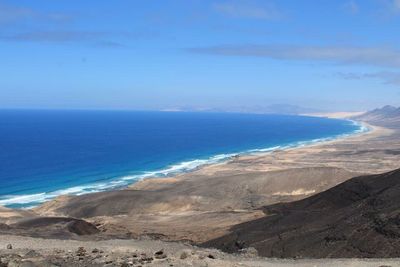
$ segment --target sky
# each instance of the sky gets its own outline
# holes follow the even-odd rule
[[[0,108],[94,109],[178,110],[183,109],[248,109],[278,104],[289,104],[329,111],[362,111],[388,104],[400,106],[400,0],[214,0],[84,0],[0,0]]]

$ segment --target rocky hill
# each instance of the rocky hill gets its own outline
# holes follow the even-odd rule
[[[328,257],[335,258],[358,257],[379,258],[400,257],[400,169],[385,174],[356,177],[323,192],[299,201],[268,206],[264,208],[265,217],[235,226],[231,229],[231,233],[220,238],[207,242],[202,245],[215,247],[230,252],[236,252],[248,247],[254,247],[260,255],[270,257],[306,257],[319,258]]]
[[[399,128],[400,126],[400,108],[395,107],[387,105],[381,108],[376,109],[367,112],[358,116],[353,117],[352,119],[369,122],[374,124],[376,125],[394,128]]]

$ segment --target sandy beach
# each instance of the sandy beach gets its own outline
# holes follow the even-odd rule
[[[239,156],[222,163],[204,166],[192,172],[180,174],[170,178],[150,178],[136,183],[126,189],[78,196],[62,196],[33,210],[43,216],[70,216],[87,220],[99,226],[103,231],[116,234],[129,233],[135,236],[149,235],[166,240],[187,240],[194,243],[201,243],[228,233],[231,226],[265,216],[260,207],[281,202],[287,202],[304,198],[332,187],[350,178],[363,174],[381,173],[400,167],[400,136],[397,130],[364,123],[370,131],[338,139],[292,148],[265,153]]]
[[[187,261],[181,261],[177,255],[187,246],[196,251],[188,266],[204,263],[204,256],[197,262],[199,256],[210,251],[191,247],[229,234],[236,225],[268,216],[263,207],[278,203],[300,200],[326,190],[351,178],[365,174],[374,174],[386,172],[400,167],[400,131],[394,127],[378,126],[362,122],[369,131],[339,138],[275,151],[237,156],[225,162],[203,166],[194,171],[165,178],[148,178],[136,183],[125,189],[75,196],[64,195],[31,210],[17,211],[4,208],[0,209],[0,222],[17,226],[14,234],[28,237],[77,239],[84,246],[93,246],[99,244],[99,240],[109,240],[118,249],[124,248],[124,242],[132,242],[139,248],[157,250],[159,245],[166,246],[164,241],[182,241],[186,244],[173,244],[179,247],[176,251],[169,251],[171,261],[180,262],[181,266],[186,266]],[[244,260],[243,255],[233,256],[212,250],[219,260],[205,261],[211,266],[236,266],[233,262],[241,261],[243,266],[303,266],[334,266],[339,262],[345,266],[373,266],[377,263],[387,263],[395,267],[398,260],[376,261],[350,260],[346,261],[332,260],[328,262],[310,261],[276,261],[253,258]],[[65,223],[69,227],[69,221],[54,224],[54,219],[46,219],[53,216],[79,218],[93,225],[88,225],[75,219],[71,220],[77,225],[78,231],[91,231],[92,226],[96,226],[99,232],[89,236],[78,236],[65,231]],[[24,237],[4,236],[11,233],[8,227],[0,228],[0,235],[10,242],[22,245]],[[41,239],[30,239],[45,254],[52,255],[46,242]],[[108,244],[103,248],[113,254]],[[132,239],[132,241],[115,240],[115,238]],[[145,238],[153,240],[144,242],[138,240]],[[65,247],[67,243],[63,243],[56,246]],[[39,225],[36,218],[42,218]]]

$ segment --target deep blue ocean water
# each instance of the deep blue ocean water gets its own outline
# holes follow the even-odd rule
[[[118,111],[76,111],[0,110],[0,205],[15,207],[27,207],[41,203],[58,195],[67,193],[80,194],[105,190],[125,186],[140,178],[154,176],[164,176],[193,169],[203,164],[222,161],[236,154],[270,150],[277,147],[294,146],[360,131],[361,127],[351,121],[299,116],[214,113],[148,112]]]

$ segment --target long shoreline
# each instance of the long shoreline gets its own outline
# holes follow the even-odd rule
[[[199,159],[182,162],[168,166],[164,169],[153,171],[149,171],[142,174],[121,177],[117,180],[105,183],[96,183],[89,185],[82,185],[69,188],[61,189],[51,192],[44,192],[27,195],[18,195],[5,199],[0,200],[0,205],[7,207],[18,205],[23,209],[31,209],[43,204],[56,198],[66,195],[78,195],[131,188],[145,180],[156,180],[180,176],[198,171],[204,168],[215,166],[222,164],[229,164],[230,161],[254,156],[261,157],[268,155],[276,151],[284,151],[308,147],[321,145],[333,142],[339,142],[348,138],[353,138],[370,134],[378,129],[377,128],[364,122],[360,122],[343,118],[334,118],[327,116],[323,116],[332,119],[339,119],[351,121],[359,126],[359,129],[351,133],[340,134],[334,136],[314,139],[306,141],[298,141],[284,145],[255,149],[251,149],[236,153],[220,154],[214,155],[204,159]],[[87,192],[80,192],[85,188],[89,188],[93,188]],[[114,182],[114,185],[108,185]]]
[[[188,174],[199,170],[203,168],[215,165],[226,164],[235,159],[239,159],[243,157],[253,156],[257,156],[261,157],[272,153],[276,151],[283,151],[302,148],[306,147],[315,146],[331,143],[343,141],[349,138],[355,138],[375,133],[384,128],[371,125],[365,122],[352,120],[343,118],[324,117],[330,119],[336,119],[347,120],[357,124],[360,128],[354,132],[350,133],[341,134],[329,137],[321,138],[314,139],[306,141],[299,141],[287,144],[282,146],[282,145],[264,148],[254,149],[245,150],[241,152],[224,154],[219,154],[211,156],[204,160],[206,162],[214,158],[218,158],[222,159],[215,162],[201,164],[192,169],[185,171],[180,171],[171,175],[161,176],[155,176],[145,177],[132,183],[130,186],[147,179],[168,178],[173,178],[177,176]],[[187,161],[176,164],[177,165],[187,162]],[[163,172],[163,170],[158,171],[153,172]],[[320,115],[315,117],[321,117]],[[309,115],[303,115],[306,116],[311,116]],[[223,159],[222,157],[226,155]]]
[[[122,190],[112,190],[79,196],[61,196],[30,211],[35,216],[54,216],[83,218],[107,231],[129,233],[138,236],[156,235],[170,241],[189,240],[198,244],[228,234],[232,226],[264,217],[263,207],[282,202],[290,202],[305,198],[333,187],[354,177],[367,174],[382,173],[399,168],[400,134],[398,130],[392,130],[372,125],[364,124],[369,127],[370,131],[321,142],[269,152],[248,154],[235,157],[222,163],[205,165],[193,171],[163,178],[147,178]]]
[[[246,160],[254,158],[261,158],[269,156],[275,152],[279,151],[283,152],[322,146],[329,144],[338,144],[350,139],[356,142],[389,134],[391,130],[383,127],[375,126],[361,121],[349,120],[360,125],[360,129],[364,129],[366,130],[356,131],[352,133],[342,134],[332,137],[322,138],[299,142],[282,146],[260,149],[249,150],[237,153],[219,162],[203,164],[190,171],[186,171],[164,177],[158,177],[156,176],[144,178],[129,185],[129,187],[135,189],[142,188],[142,184],[146,184],[146,188],[149,183],[169,183],[169,181],[175,181],[175,179],[185,177],[185,176],[195,172],[202,172],[204,169],[217,167],[223,165],[227,166],[234,161]],[[228,167],[223,169],[225,170],[230,168]]]
[[[189,240],[198,244],[228,234],[232,226],[264,217],[263,207],[282,202],[289,202],[305,198],[333,187],[354,177],[367,174],[382,173],[399,168],[400,133],[395,130],[364,124],[369,127],[370,131],[321,142],[269,152],[248,154],[235,157],[222,163],[205,165],[193,171],[163,178],[149,178],[133,184],[124,190],[114,190],[81,196],[63,196],[40,206],[32,211],[42,216],[71,216],[75,218],[85,218],[112,231],[116,225],[138,236],[145,235],[155,235],[171,241]]]

